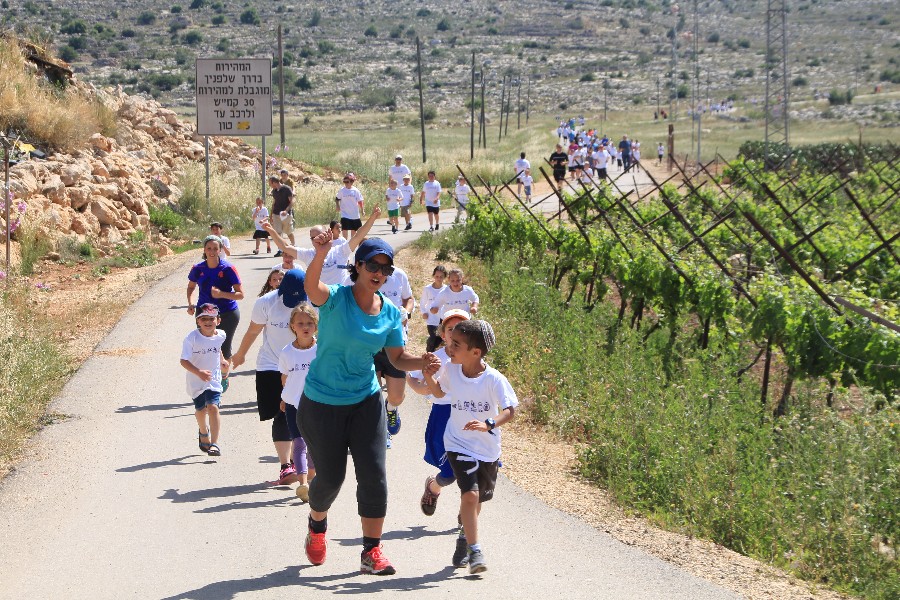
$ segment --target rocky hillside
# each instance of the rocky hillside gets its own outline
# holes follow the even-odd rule
[[[32,225],[40,236],[55,244],[63,235],[90,242],[101,251],[110,252],[113,246],[139,231],[150,233],[150,206],[177,200],[179,196],[178,178],[186,163],[204,161],[203,138],[195,133],[195,125],[183,121],[171,110],[162,107],[158,102],[126,94],[122,90],[104,91],[75,82],[81,94],[95,96],[117,114],[117,132],[114,138],[95,133],[83,147],[69,153],[53,153],[43,160],[34,158],[20,162],[11,168],[11,190],[17,200],[27,204],[20,232]],[[236,177],[259,178],[259,154],[240,138],[210,138],[211,169]],[[302,166],[282,160],[301,183],[322,182],[318,176],[305,173]],[[0,241],[4,238],[5,224],[0,216]],[[165,237],[156,236],[164,247],[167,241]]]

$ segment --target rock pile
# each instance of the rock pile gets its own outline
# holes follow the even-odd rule
[[[197,135],[193,124],[180,119],[176,113],[149,99],[127,95],[119,88],[113,91],[102,91],[77,82],[83,93],[97,96],[117,114],[117,131],[114,138],[94,133],[83,148],[70,154],[56,153],[43,160],[34,159],[22,161],[11,168],[10,188],[16,199],[26,201],[28,208],[23,224],[35,226],[39,235],[55,243],[61,236],[75,236],[80,241],[88,241],[106,251],[138,230],[149,233],[151,205],[177,200],[181,193],[177,186],[179,173],[190,161],[203,162],[205,154],[202,136]],[[210,169],[258,179],[261,158],[256,150],[238,138],[210,137]],[[280,159],[287,166],[295,180],[304,183],[322,183],[318,176],[306,173],[301,165]],[[4,240],[6,228],[0,213],[0,241]]]

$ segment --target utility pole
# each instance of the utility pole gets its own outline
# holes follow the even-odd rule
[[[277,33],[278,38],[279,84],[280,133],[280,143],[283,148],[286,142],[285,125],[284,90],[284,66],[283,57],[282,34],[282,26],[279,22]]]
[[[527,81],[528,82],[527,86],[526,103],[526,127],[528,123],[530,115],[530,75]]]
[[[521,75],[519,75],[517,89],[517,130],[521,129]]]
[[[480,127],[483,132],[482,144],[485,149],[487,148],[487,132],[486,127],[485,104],[485,93],[486,81],[482,65],[481,78],[481,88],[480,92],[481,96]]]
[[[677,26],[678,18],[678,8],[675,4],[672,9],[673,16],[675,19],[675,23],[672,28],[672,63],[670,76],[671,82],[671,91],[669,105],[669,119],[672,124],[676,120],[677,110],[677,96],[678,92],[677,79],[677,44],[678,30]]]
[[[692,101],[691,102],[691,113],[694,118],[698,118],[699,113],[698,106],[700,102],[699,77],[699,17],[698,0],[693,0],[692,6],[693,10],[692,59],[691,90]],[[691,127],[692,135],[691,148],[694,149],[694,129]]]
[[[771,160],[771,145],[778,144],[789,145],[789,119],[788,115],[789,99],[789,89],[787,63],[786,9],[785,0],[768,0],[766,15],[766,56],[765,137],[765,150],[766,164],[768,168],[780,166],[781,160],[776,163]]]
[[[425,123],[424,118],[424,105],[422,79],[421,50],[419,37],[417,36],[416,40],[417,62],[419,92],[420,118],[422,145],[422,156],[423,164],[427,162],[426,151]]]
[[[658,119],[660,116],[660,78],[657,74],[656,83],[656,114]]]
[[[608,92],[610,84],[609,83],[608,74],[607,77],[604,81],[604,86],[603,84],[604,92],[604,115],[603,117],[604,129],[606,126],[608,110]]]
[[[506,122],[504,132],[504,136],[508,136],[509,118],[511,110],[512,83],[513,82],[512,75],[509,75],[509,84],[507,97],[505,106],[506,112]]]
[[[472,54],[471,73],[471,95],[470,118],[470,160],[474,160],[474,143],[475,111],[475,54],[474,50]]]
[[[503,77],[501,92],[500,119],[498,135],[498,145],[502,138],[503,126],[504,105],[506,90],[506,76]]]

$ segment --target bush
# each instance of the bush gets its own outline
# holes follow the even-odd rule
[[[364,36],[366,37],[370,37],[374,38],[378,36],[378,34],[377,29],[373,26],[375,25],[370,25],[364,32]]]
[[[250,8],[241,13],[240,18],[239,16],[240,23],[250,25],[257,25],[257,26],[261,24],[261,20],[255,8]]]
[[[121,37],[126,38],[132,38],[136,36],[136,34],[135,30],[128,28],[121,30]]]
[[[717,32],[713,32],[708,35],[706,41],[711,44],[718,44],[720,40],[720,36]]]
[[[584,82],[592,82],[596,80],[595,74],[591,73],[587,73],[581,76],[579,81]]]
[[[749,49],[751,44],[749,40],[745,39],[739,39],[737,42],[737,46],[744,49]]]
[[[156,14],[152,12],[146,11],[141,13],[137,18],[137,24],[145,26],[152,25],[156,20]]]
[[[314,88],[306,73],[304,73],[301,77],[297,79],[295,83],[295,87],[299,90],[304,91],[308,91]]]
[[[170,13],[173,14],[180,14],[183,10],[181,6],[179,5],[173,5],[170,9]]]
[[[196,45],[202,42],[203,38],[200,32],[196,31],[191,31],[182,36],[182,42],[188,45]]]
[[[432,106],[425,106],[423,112],[424,122],[430,122],[434,120],[437,116],[438,112],[436,107]]]
[[[439,21],[436,27],[437,31],[447,31],[450,29],[450,25],[449,21],[445,18]]]
[[[212,25],[219,26],[219,25],[223,25],[226,21],[225,15],[217,14],[211,20]]]
[[[192,10],[198,10],[204,7],[206,3],[206,0],[193,0],[191,3],[189,8]]]
[[[396,90],[392,87],[380,87],[378,88],[370,88],[364,91],[360,96],[360,100],[365,106],[370,108],[377,107],[386,107],[391,108],[396,107]]]
[[[307,24],[308,27],[314,27],[318,26],[321,20],[321,12],[317,7],[313,12]]]
[[[76,61],[79,56],[77,52],[73,47],[68,45],[64,45],[58,49],[58,56],[63,60],[70,63]]]
[[[70,35],[83,34],[87,32],[87,27],[84,21],[80,20],[71,20],[64,23],[60,28],[60,33]]]
[[[843,92],[833,89],[829,92],[828,99],[829,105],[835,106],[842,105],[848,105],[852,103],[853,95],[853,91],[849,89]]]
[[[792,85],[795,87],[800,87],[807,86],[808,84],[808,80],[804,77],[797,77],[792,80]]]
[[[417,10],[416,15],[418,17],[423,17],[421,18],[427,17],[431,15],[431,11],[429,9],[425,8],[421,8]]]
[[[184,218],[173,210],[167,205],[160,205],[148,204],[149,211],[150,223],[156,227],[162,234],[167,235],[175,232],[184,224]]]

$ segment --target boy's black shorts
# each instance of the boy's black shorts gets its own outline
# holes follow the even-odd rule
[[[376,371],[383,374],[383,376],[405,380],[406,372],[398,369],[391,363],[383,347],[379,352],[374,355],[374,364]]]
[[[479,491],[479,502],[483,503],[492,499],[498,473],[499,461],[485,462],[460,453],[447,451],[447,458],[457,479],[457,483],[462,493],[473,491]]]

